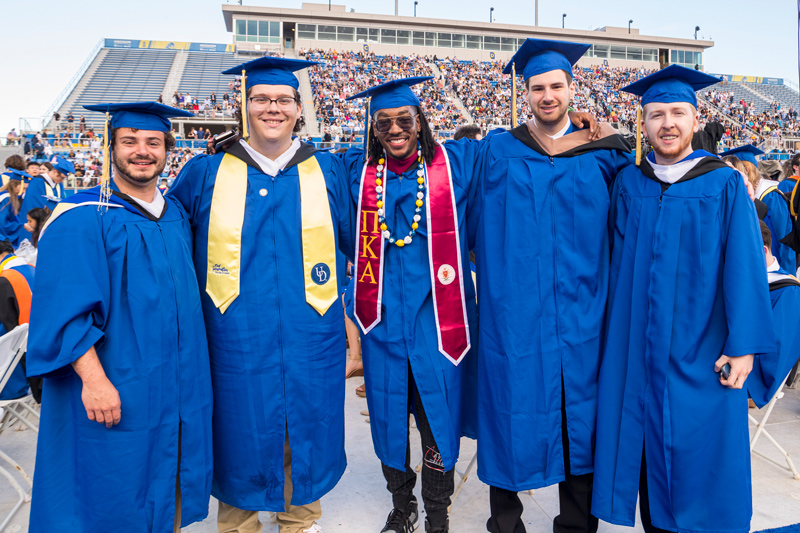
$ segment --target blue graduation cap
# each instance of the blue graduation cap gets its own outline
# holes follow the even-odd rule
[[[503,74],[512,74],[512,66],[515,73],[522,73],[524,80],[528,80],[530,77],[555,70],[564,70],[572,74],[572,67],[584,54],[590,48],[591,44],[586,44],[563,41],[527,38],[503,70]]]
[[[720,79],[702,72],[677,65],[672,65],[647,76],[621,89],[622,91],[642,97],[641,103],[642,107],[650,103],[664,103],[687,102],[697,107],[696,91],[720,82]]]
[[[388,109],[406,106],[420,106],[421,104],[419,99],[410,87],[417,84],[433,79],[433,76],[422,76],[420,77],[411,77],[393,80],[371,87],[364,91],[347,98],[347,100],[370,97],[369,109],[369,113],[373,114],[383,109]]]
[[[112,103],[88,105],[82,106],[88,110],[111,114],[110,128],[117,128],[122,127],[133,128],[141,130],[156,131],[167,133],[171,132],[171,124],[168,118],[187,117],[194,117],[192,113],[154,102],[136,102],[132,103]]]
[[[33,177],[26,172],[16,169],[10,168],[4,173],[9,176],[9,180],[14,181],[23,181],[28,182]]]
[[[58,171],[65,176],[69,174],[75,174],[75,167],[71,162],[64,158],[57,155],[52,158],[51,163],[54,169]]]
[[[299,90],[299,79],[292,73],[319,63],[312,61],[266,56],[239,65],[222,72],[227,75],[243,75],[245,79],[243,81],[245,91],[256,85],[287,85]]]
[[[721,157],[730,156],[735,156],[743,161],[747,161],[758,167],[758,163],[755,156],[763,155],[765,152],[751,144],[741,146],[727,151],[718,155]]]

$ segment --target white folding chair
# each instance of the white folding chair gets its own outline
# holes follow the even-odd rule
[[[11,375],[27,348],[28,324],[23,324],[18,326],[13,330],[0,337],[0,393],[4,389]],[[19,495],[19,500],[0,525],[0,531],[3,531],[8,523],[20,507],[31,499],[32,480],[22,467],[5,453],[0,450],[0,458],[18,472],[30,488],[26,492],[6,468],[0,467],[0,472],[9,482]],[[11,413],[22,422],[38,433],[38,429],[25,418],[8,407],[22,403],[27,397],[13,400],[0,401],[0,407],[4,407],[7,417]],[[35,412],[37,419],[39,414]]]
[[[760,422],[753,417],[752,415],[748,414],[749,420],[756,425],[756,430],[750,441],[750,452],[774,464],[780,468],[789,471],[793,476],[795,480],[800,480],[800,476],[793,462],[788,453],[770,434],[765,428],[765,426],[774,408],[777,401],[785,395],[782,391],[785,384],[785,379],[766,407],[766,411]],[[758,452],[754,451],[755,445],[761,435],[765,436],[779,451],[783,455],[785,460],[788,465],[788,468]]]

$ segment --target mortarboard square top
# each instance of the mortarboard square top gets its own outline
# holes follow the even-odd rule
[[[137,102],[133,103],[114,103],[87,105],[83,106],[87,110],[112,114],[110,128],[118,128],[123,127],[149,131],[158,131],[166,133],[171,132],[171,124],[168,118],[179,117],[194,117],[192,113],[154,102]]]
[[[755,156],[763,155],[765,152],[751,144],[741,146],[727,151],[718,155],[720,157],[731,156],[735,156],[743,161],[747,161],[758,167],[758,163]]]
[[[245,91],[256,85],[286,85],[299,90],[299,81],[293,72],[319,64],[318,62],[269,56],[265,56],[242,64],[221,72],[227,75],[241,75],[243,70],[245,71]]]
[[[75,167],[71,162],[64,158],[60,156],[54,156],[50,162],[53,166],[53,168],[66,176],[66,175],[75,173]]]
[[[530,77],[555,70],[564,70],[571,74],[573,66],[592,45],[572,42],[528,38],[513,56],[503,71],[504,74],[511,74],[513,64],[517,73],[522,73],[523,78],[526,82]]]
[[[643,107],[649,103],[668,103],[685,102],[697,107],[696,91],[720,82],[720,79],[709,75],[702,72],[677,65],[672,65],[645,77],[621,89],[622,91],[642,97],[641,103]]]
[[[393,80],[371,87],[360,93],[354,95],[347,98],[347,100],[351,100],[361,98],[371,97],[370,106],[370,114],[374,114],[383,109],[390,109],[407,106],[421,106],[420,101],[410,87],[417,84],[433,79],[433,76],[423,76],[421,77],[411,77]]]
[[[9,168],[6,172],[10,180],[15,181],[29,181],[33,177],[26,172],[17,169]]]

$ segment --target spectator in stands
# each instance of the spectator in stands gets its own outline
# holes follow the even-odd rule
[[[174,107],[178,107],[179,105],[179,95],[177,91],[177,90],[173,93],[172,98],[172,106]]]
[[[74,119],[73,113],[70,111],[67,117],[67,123],[68,131],[73,131]]]
[[[73,208],[51,217],[39,244],[42,254],[37,265],[37,292],[34,296],[29,358],[30,374],[45,376],[44,401],[36,459],[37,469],[31,515],[31,532],[72,531],[173,531],[207,516],[211,477],[211,390],[209,362],[197,282],[191,261],[191,238],[185,212],[156,192],[156,180],[162,170],[172,141],[168,117],[187,115],[155,103],[86,106],[91,111],[109,111],[112,115],[109,138],[113,170],[109,208],[99,212],[96,203],[103,200],[99,187],[67,199]],[[64,272],[69,272],[69,283],[62,283]]]
[[[7,138],[7,144],[10,145],[15,144],[19,144],[19,140],[20,138],[16,131],[15,132],[15,128],[12,128],[10,132],[8,133]]]
[[[86,121],[84,116],[80,114],[79,125],[79,130],[80,134],[84,134],[86,131]]]
[[[197,156],[187,164],[168,192],[186,206],[195,232],[194,259],[197,266],[213,364],[215,412],[227,414],[214,418],[214,495],[219,501],[218,526],[220,531],[259,531],[258,510],[274,510],[282,532],[320,533],[321,497],[333,487],[345,469],[344,442],[344,335],[336,280],[336,245],[350,256],[355,245],[350,236],[349,210],[339,211],[339,202],[349,198],[338,159],[292,138],[303,126],[302,104],[294,71],[308,66],[310,62],[264,57],[230,69],[224,74],[246,73],[247,99],[238,128],[250,142],[235,142],[225,153]],[[246,176],[255,196],[234,185]],[[227,249],[209,246],[216,241],[232,243]],[[254,305],[262,312],[260,319],[252,321]],[[312,224],[316,229],[315,245],[310,246]],[[277,180],[296,186],[274,188]],[[313,267],[303,272],[299,267],[304,261]],[[293,280],[278,287],[276,279]],[[303,255],[304,241],[312,255]],[[280,305],[281,321],[273,314]],[[313,384],[313,394],[308,394],[309,379]],[[265,285],[264,272],[271,272]]]
[[[215,93],[212,91],[210,96],[209,99],[212,106],[216,106],[217,102],[217,99]]]

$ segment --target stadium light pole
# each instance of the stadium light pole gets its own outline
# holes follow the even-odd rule
[[[494,7],[490,7],[490,23],[493,22],[493,15]]]
[[[398,4],[399,0],[395,0],[395,16],[398,16],[399,11],[398,10]]]
[[[535,0],[535,26],[538,27],[538,0]]]
[[[631,31],[631,25],[633,22],[632,18],[630,21],[629,19],[628,26],[628,32],[630,35]]]
[[[563,15],[562,13],[562,29],[566,28],[565,27],[565,19],[567,15],[565,12]]]
[[[414,5],[414,17],[416,17],[416,11],[418,3],[419,2],[415,0]]]
[[[696,25],[694,35],[694,39],[697,40],[697,32],[700,31],[700,27]]]

